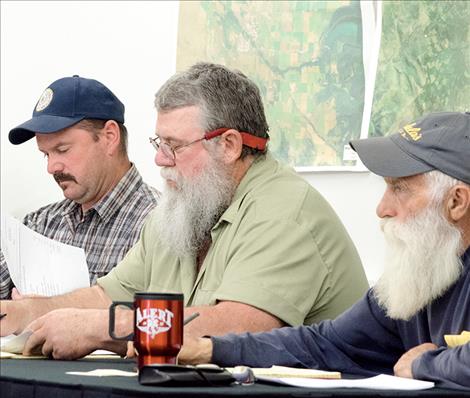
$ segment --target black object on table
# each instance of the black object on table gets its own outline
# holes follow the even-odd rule
[[[86,372],[96,369],[116,369],[128,371],[135,371],[135,361],[122,359],[85,359],[74,361],[64,361],[40,359],[1,359],[0,364],[0,398],[63,398],[81,398],[176,397],[213,398],[230,396],[263,398],[268,397],[400,397],[454,397],[463,396],[462,391],[434,388],[429,390],[411,391],[352,389],[316,389],[263,384],[257,383],[247,386],[237,385],[221,387],[164,387],[144,386],[139,384],[137,377],[124,377],[120,376],[104,377],[94,377],[78,375],[70,375],[65,372],[74,371]]]

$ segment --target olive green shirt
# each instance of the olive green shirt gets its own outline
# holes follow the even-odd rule
[[[106,276],[99,279],[98,283],[113,300],[131,300],[136,291],[169,292],[183,292],[186,306],[214,305],[219,301],[236,301],[256,307],[277,317],[289,325],[309,324],[324,319],[333,318],[349,307],[361,297],[368,287],[364,271],[354,245],[336,214],[321,195],[291,169],[280,164],[268,154],[257,159],[250,167],[237,188],[232,202],[211,231],[212,243],[198,274],[195,258],[177,256],[161,244],[155,231],[155,217],[150,215],[142,232],[140,239],[123,260]]]

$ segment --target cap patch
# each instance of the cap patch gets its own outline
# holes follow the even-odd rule
[[[411,124],[405,125],[404,127],[399,130],[400,135],[407,140],[412,139],[413,141],[417,141],[421,139],[422,135],[420,132],[422,128],[414,127],[417,123],[413,123]]]
[[[38,101],[37,105],[36,106],[36,111],[38,112],[43,110],[51,103],[53,96],[53,92],[51,88],[47,88],[42,94]]]

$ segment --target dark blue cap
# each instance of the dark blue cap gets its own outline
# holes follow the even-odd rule
[[[34,137],[36,133],[53,133],[71,126],[84,119],[113,120],[120,123],[124,123],[124,106],[118,98],[105,86],[96,80],[83,78],[76,75],[72,77],[67,77],[55,81],[43,92],[36,105],[31,119],[13,129],[9,133],[9,139],[12,144],[20,144]]]

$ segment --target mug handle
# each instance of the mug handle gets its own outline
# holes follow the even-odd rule
[[[131,308],[129,309],[133,309],[133,302],[113,302],[109,308],[109,334],[113,339],[118,340],[126,340],[130,341],[133,340],[134,334],[132,333],[126,336],[120,337],[116,336],[114,328],[115,328],[115,308],[119,305],[125,306]]]

